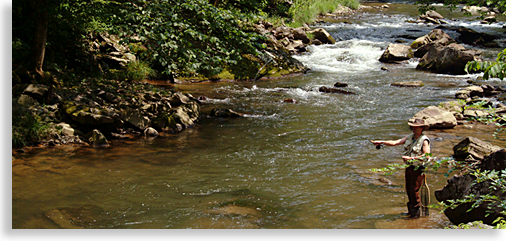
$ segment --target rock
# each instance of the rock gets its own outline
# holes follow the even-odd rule
[[[154,128],[150,127],[146,128],[144,131],[144,135],[147,137],[155,137],[159,135],[159,134]]]
[[[462,11],[467,12],[473,15],[481,15],[481,13],[485,13],[490,11],[487,7],[473,6],[464,6],[462,10]]]
[[[387,48],[381,56],[379,60],[381,62],[392,63],[396,63],[402,61],[407,60],[413,57],[414,56],[410,46],[408,46],[401,44],[389,44],[388,48]]]
[[[479,86],[477,86],[473,85],[465,88],[466,89],[460,90],[455,94],[455,98],[457,99],[461,99],[466,100],[469,98],[471,98],[477,96],[482,97],[484,92],[483,88],[482,88]]]
[[[35,99],[28,95],[22,94],[22,96],[21,94],[16,102],[18,105],[27,107],[30,106],[35,105],[33,104],[38,103]]]
[[[452,113],[435,106],[430,106],[415,114],[409,121],[413,121],[418,118],[424,119],[426,124],[430,124],[429,125],[431,129],[447,129],[455,127],[457,125],[457,121],[455,117]]]
[[[65,103],[63,108],[65,113],[74,121],[82,125],[90,127],[96,126],[100,126],[108,129],[112,129],[119,128],[123,126],[123,121],[119,118],[119,114],[117,114],[114,110],[110,109],[95,107],[90,107],[85,105],[68,102]]]
[[[56,125],[59,126],[63,129],[61,129],[61,134],[71,136],[75,135],[74,134],[74,130],[69,124],[65,123],[60,123]]]
[[[173,106],[179,106],[183,104],[187,104],[190,100],[190,98],[184,94],[180,92],[175,92],[170,99],[170,104]]]
[[[172,132],[174,133],[182,131],[183,129],[194,125],[198,119],[200,115],[200,106],[195,100],[190,100],[188,103],[171,109],[167,113],[162,113],[153,119],[153,125],[156,129],[168,132]]]
[[[501,171],[506,169],[506,149],[502,148],[499,150],[495,151],[488,155],[484,157],[484,159],[475,166],[481,170],[488,170]]]
[[[349,95],[356,95],[356,93],[339,89],[322,86],[322,87],[319,88],[320,93],[321,92],[328,93],[333,93]]]
[[[109,147],[109,143],[105,136],[98,130],[96,129],[94,129],[92,133],[92,137],[89,140],[92,145],[93,148],[104,148]]]
[[[445,102],[439,104],[438,107],[446,111],[452,112],[455,116],[456,113],[462,113],[463,108],[465,105],[466,104],[462,104],[458,101],[453,100]]]
[[[484,110],[474,109],[467,109],[462,112],[463,116],[468,119],[469,118],[476,118],[485,117],[490,115],[490,113]]]
[[[390,84],[393,86],[404,87],[420,87],[424,86],[423,82],[421,81],[410,81],[406,82],[398,82]]]
[[[289,43],[287,47],[286,45],[287,50],[290,51],[291,54],[296,54],[304,52],[306,52],[306,49],[304,44],[302,40],[295,40],[290,42]]]
[[[46,96],[47,96],[49,88],[48,86],[37,84],[31,84],[27,86],[27,88],[23,91],[22,95],[27,95],[31,97],[35,100],[39,102],[39,103],[43,103]]]
[[[478,182],[480,183],[472,182],[477,178],[469,174],[476,170],[485,171],[489,170],[500,171],[505,170],[506,166],[506,149],[502,149],[487,156],[481,161],[479,161],[475,167],[454,176],[448,180],[446,186],[439,190],[435,191],[435,196],[438,201],[447,203],[450,200],[462,199],[469,195],[475,195],[478,197],[482,195],[494,195],[500,200],[506,200],[506,194],[500,190],[495,190],[491,189],[490,181]],[[506,218],[506,214],[500,213],[505,209],[494,203],[489,207],[489,202],[484,202],[473,208],[474,202],[470,203],[464,203],[459,205],[453,209],[449,208],[444,211],[445,214],[452,223],[457,224],[466,223],[481,220],[484,224],[493,225],[494,220],[500,217]]]
[[[319,28],[311,31],[309,32],[312,33],[314,37],[314,39],[318,39],[321,43],[326,44],[335,44],[336,41],[335,40],[325,29]]]
[[[444,17],[440,14],[437,12],[433,10],[430,10],[425,13],[426,14],[420,15],[424,17],[429,17],[435,19],[444,19]]]
[[[349,84],[345,83],[336,82],[334,85],[334,87],[339,87],[337,88],[343,87],[347,87],[348,85]]]
[[[195,101],[189,101],[188,103],[182,106],[177,107],[170,110],[169,113],[174,119],[177,123],[182,125],[186,128],[193,126],[199,117],[200,115],[200,105]]]
[[[230,109],[220,109],[216,108],[212,110],[210,115],[214,117],[228,117],[226,118],[235,117],[244,117],[245,115],[246,114],[236,112]]]
[[[478,56],[482,53],[478,50],[470,50],[466,49],[462,46],[455,43],[453,43],[447,46],[443,46],[436,44],[431,46],[427,53],[420,59],[416,69],[421,70],[428,70],[436,73],[447,74],[454,74],[458,75],[462,74],[466,74],[464,67],[470,61],[478,61],[482,59]]]
[[[273,33],[277,40],[278,39],[282,39],[286,37],[287,38],[293,38],[293,35],[289,35],[291,34],[291,28],[287,27],[280,26],[274,29]]]
[[[476,46],[484,46],[486,45],[487,47],[491,46],[497,46],[498,48],[498,44],[493,41],[498,38],[497,37],[489,34],[484,33],[480,33],[474,30],[468,28],[462,27],[456,30],[460,35],[458,39],[460,42],[471,45]]]
[[[305,44],[309,44],[311,41],[307,35],[304,27],[298,27],[300,28],[295,28],[291,30],[291,34],[293,35],[294,40],[300,40]]]
[[[90,52],[97,52],[96,56],[90,57],[94,60],[90,63],[94,68],[98,67],[100,69],[121,69],[125,68],[127,64],[136,60],[135,54],[129,53],[130,49],[126,44],[120,44],[120,37],[106,33],[99,33],[95,38],[90,44],[91,45]]]
[[[297,103],[297,100],[289,98],[285,99],[284,98],[283,102],[288,103]]]
[[[482,160],[486,156],[492,153],[502,149],[502,148],[483,141],[473,137],[468,137],[453,147],[454,154],[453,157],[457,160],[464,160],[468,159],[473,160]]]
[[[479,22],[482,24],[489,24],[497,22],[497,18],[494,16],[487,16],[489,17],[485,17],[482,21]]]
[[[123,122],[124,120],[125,124],[130,126],[135,129],[140,130],[138,131],[145,129],[151,125],[151,120],[146,116],[142,115],[141,111],[140,110],[136,110],[128,109],[128,112],[127,110],[124,117],[123,118]]]
[[[90,205],[84,205],[79,207],[73,208],[60,208],[49,211],[44,213],[44,216],[52,221],[62,229],[70,229],[93,228],[100,216],[104,214],[104,210],[96,206]]]
[[[414,53],[414,57],[421,58],[435,45],[440,46],[447,46],[452,43],[456,43],[457,42],[453,39],[447,34],[440,29],[434,29],[426,35],[423,36],[418,38],[414,41],[412,42],[411,47],[412,48],[417,50]]]

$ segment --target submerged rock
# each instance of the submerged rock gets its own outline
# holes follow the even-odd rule
[[[402,87],[423,87],[424,85],[422,81],[409,81],[407,82],[398,82],[390,84],[393,86]]]
[[[210,115],[214,117],[228,117],[226,118],[235,117],[243,117],[246,115],[242,113],[239,113],[230,109],[220,109],[216,108],[212,110]]]
[[[105,136],[98,130],[96,128],[92,133],[92,138],[91,136],[90,141],[92,145],[92,147],[97,148],[104,148],[109,147],[109,143]]]
[[[323,86],[319,88],[320,93],[321,92],[328,93],[342,94],[347,95],[356,95],[356,93],[349,91],[347,91],[335,88],[331,88]]]

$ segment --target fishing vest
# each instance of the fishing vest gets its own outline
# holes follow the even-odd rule
[[[424,141],[427,140],[430,146],[430,139],[425,135],[421,135],[417,140],[413,140],[413,135],[415,134],[411,133],[408,137],[404,146],[405,150],[404,155],[407,156],[414,157],[418,156],[423,155],[423,151],[422,149]],[[422,165],[426,163],[419,163],[418,165]],[[417,164],[414,163],[414,165],[417,165]]]

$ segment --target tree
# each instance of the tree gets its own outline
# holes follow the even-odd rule
[[[58,62],[61,66],[68,67],[68,63],[75,62],[80,58],[79,53],[84,51],[81,45],[82,40],[91,29],[96,28],[92,23],[100,22],[105,23],[110,16],[104,11],[112,9],[108,6],[112,1],[96,0],[92,1],[76,0],[19,0],[13,2],[13,66],[21,65],[26,67],[30,72],[35,73],[40,77],[43,73],[43,67],[49,58],[50,62]]]
[[[147,46],[148,50],[141,58],[151,61],[155,65],[159,66],[164,74],[187,76],[201,75],[211,77],[221,72],[225,66],[236,64],[243,59],[245,55],[255,55],[262,46],[259,41],[264,37],[254,31],[250,22],[251,15],[246,15],[234,10],[227,10],[215,7],[206,0],[190,0],[184,1],[170,0],[164,1],[160,0],[144,1],[138,0],[124,3],[119,10],[115,23],[119,28],[118,33],[129,41],[135,41],[139,39]]]
[[[47,8],[48,6],[48,2],[44,0],[34,0],[30,2],[30,9],[33,13],[36,20],[35,23],[35,35],[33,43],[34,58],[33,61],[33,69],[37,74],[42,76],[43,72],[42,68],[44,60],[45,55],[47,34],[48,26],[48,12]]]
[[[498,78],[502,80],[504,79],[506,72],[506,49],[498,54],[496,61],[472,61],[467,63],[464,70],[468,73],[477,72],[483,71],[484,73],[483,78],[486,80],[490,78]]]
[[[107,31],[124,37],[127,42],[140,40],[148,49],[140,58],[167,74],[192,76],[197,75],[212,76],[222,71],[225,66],[236,64],[246,56],[254,56],[261,47],[260,41],[264,37],[255,32],[251,22],[257,19],[253,13],[244,13],[234,8],[217,8],[205,0],[94,0],[90,1],[78,0],[20,0],[14,2],[13,20],[13,62],[23,65],[30,61],[29,69],[41,74],[44,60],[50,60],[53,69],[69,68],[86,66],[87,59],[85,42],[92,34]],[[248,1],[225,1],[237,3],[245,3]]]

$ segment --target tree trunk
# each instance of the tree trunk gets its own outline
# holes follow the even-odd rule
[[[32,68],[38,75],[42,76],[43,72],[42,68],[44,60],[46,44],[48,25],[48,21],[47,0],[32,0],[30,5],[33,11],[35,22],[35,28],[34,39],[32,44],[33,56],[33,64]]]

